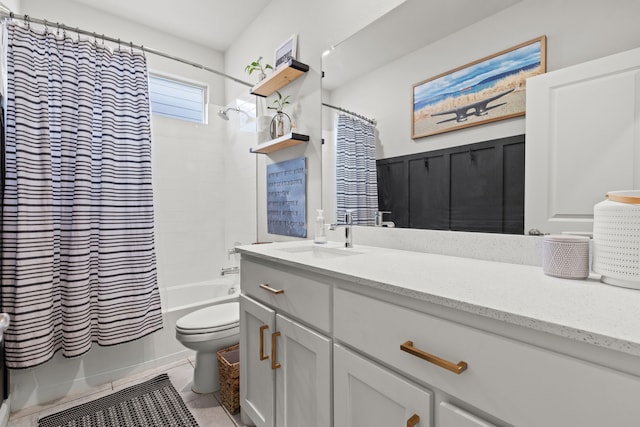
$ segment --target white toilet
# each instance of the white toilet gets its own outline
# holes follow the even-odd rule
[[[239,302],[229,302],[204,308],[187,314],[176,321],[176,338],[186,347],[196,351],[196,364],[193,377],[192,390],[197,393],[210,393],[219,389],[217,359],[216,351],[237,343],[239,339]]]

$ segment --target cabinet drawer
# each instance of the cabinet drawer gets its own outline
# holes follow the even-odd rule
[[[292,273],[293,269],[284,271],[253,261],[242,258],[241,263],[241,288],[244,293],[271,306],[276,308],[278,312],[284,312],[327,333],[331,331],[330,301],[331,297],[331,285],[317,280],[301,270],[297,273]],[[259,287],[266,284],[272,291]],[[278,294],[273,291],[283,291]]]
[[[522,426],[561,425],[600,426],[607,425],[634,425],[640,417],[640,407],[634,402],[640,394],[640,379],[632,376],[436,317],[336,288],[334,292],[334,333],[335,337],[405,374],[466,402],[511,424]],[[411,340],[415,348],[456,364],[466,361],[467,369],[457,374],[401,350],[401,345]]]

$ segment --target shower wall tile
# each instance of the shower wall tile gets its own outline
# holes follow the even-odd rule
[[[162,287],[207,280],[217,276],[226,259],[226,250],[224,242],[226,214],[224,206],[225,192],[225,163],[228,159],[227,146],[227,133],[228,123],[213,117],[207,126],[166,119],[154,119],[154,172],[158,269]],[[209,110],[218,111],[210,106]]]

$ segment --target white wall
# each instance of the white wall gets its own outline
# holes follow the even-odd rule
[[[273,0],[226,52],[225,61],[226,73],[238,75],[248,63],[260,56],[273,65],[274,49],[294,33],[298,34],[298,52],[297,59],[310,66],[310,71],[306,75],[282,90],[283,95],[290,95],[294,103],[284,111],[292,113],[299,132],[310,135],[309,143],[275,153],[269,156],[259,155],[258,160],[258,239],[264,241],[287,240],[284,236],[267,234],[266,215],[266,164],[303,156],[307,157],[307,236],[313,239],[315,210],[321,206],[321,97],[320,93],[321,79],[321,55],[323,51],[352,34],[397,5],[404,0],[346,1],[330,0],[322,1],[304,0]],[[245,89],[228,82],[227,91],[230,96]],[[262,102],[263,112],[265,106],[271,105],[272,97]],[[246,76],[247,80],[255,81],[254,76]],[[268,139],[263,133],[262,140]]]
[[[153,174],[158,278],[161,288],[180,284],[204,281],[218,277],[223,266],[237,265],[238,258],[226,256],[234,241],[249,243],[255,241],[255,157],[248,153],[249,147],[255,144],[255,134],[238,131],[238,116],[230,113],[230,121],[223,121],[215,115],[226,99],[224,79],[208,72],[147,53],[149,70],[208,84],[211,94],[208,124],[198,124],[152,115]],[[65,359],[58,354],[50,361],[36,368],[11,372],[12,410],[98,386],[128,374],[172,361],[190,354],[175,339],[174,324],[165,324],[165,329],[140,340],[111,348],[95,346],[87,355],[77,359]],[[224,70],[224,57],[221,53],[67,0],[22,0],[21,13],[114,37],[151,47],[220,70]],[[170,301],[162,300],[165,309]]]

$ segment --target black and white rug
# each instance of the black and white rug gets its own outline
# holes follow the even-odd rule
[[[38,427],[160,427],[198,427],[198,424],[165,373],[145,382],[127,388],[109,395],[39,419]]]

